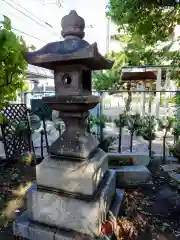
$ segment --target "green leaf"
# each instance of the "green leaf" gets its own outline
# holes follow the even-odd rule
[[[11,30],[11,21],[7,16],[3,15],[4,19],[3,24],[4,28],[8,30]]]

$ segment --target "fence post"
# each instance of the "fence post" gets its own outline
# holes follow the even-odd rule
[[[27,105],[27,92],[24,92],[24,104]]]
[[[103,112],[102,108],[103,110],[103,92],[100,92],[100,119],[102,116]],[[103,141],[103,128],[100,124],[100,142]]]
[[[160,102],[160,98],[161,94],[160,95],[161,87],[161,82],[162,74],[162,70],[163,69],[159,68],[157,73],[156,86],[156,118],[159,118]]]
[[[145,91],[146,89],[146,85],[144,81],[143,80],[141,88],[142,90],[142,116],[146,115],[145,114],[145,109],[146,99],[146,95]]]

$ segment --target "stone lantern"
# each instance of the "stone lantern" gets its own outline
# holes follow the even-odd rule
[[[100,234],[101,223],[105,220],[112,201],[116,193],[115,180],[115,172],[112,170],[108,170],[108,161],[107,154],[102,150],[97,147],[99,143],[91,134],[86,132],[85,121],[89,114],[89,110],[95,107],[99,101],[99,96],[92,96],[92,87],[91,70],[111,69],[113,62],[107,60],[98,52],[97,43],[91,44],[84,40],[83,41],[85,24],[84,19],[77,15],[76,11],[71,11],[68,16],[63,17],[61,22],[64,41],[49,43],[41,49],[31,53],[27,53],[25,57],[30,64],[53,70],[54,72],[55,89],[56,95],[43,98],[43,101],[53,109],[60,112],[60,116],[65,123],[66,128],[62,135],[55,141],[49,149],[48,156],[40,164],[36,166],[36,176],[37,184],[32,186],[27,193],[27,211],[22,214],[14,223],[14,234],[32,240],[46,239],[53,240],[74,238],[77,236],[86,236],[91,239]]]

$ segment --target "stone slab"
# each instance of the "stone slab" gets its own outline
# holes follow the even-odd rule
[[[132,159],[133,157],[133,164],[136,165],[140,165],[147,166],[149,164],[150,160],[149,156],[143,152],[140,152],[136,153],[108,153],[109,164],[111,159],[123,159],[125,160],[131,157]]]
[[[166,164],[161,166],[162,170],[167,173],[167,172],[171,172],[177,169],[178,168],[180,168],[180,164],[173,163],[171,164]]]
[[[170,172],[168,173],[170,180],[170,185],[176,187],[178,187],[179,190],[180,186],[180,174],[175,172]]]
[[[65,231],[54,228],[44,225],[32,222],[29,221],[28,216],[26,210],[23,214],[18,217],[17,218],[13,224],[13,234],[17,237],[22,237],[23,239],[32,240],[82,240],[92,240],[95,239],[91,237],[77,232],[71,231]],[[26,228],[26,231],[23,230],[25,230],[24,227]]]
[[[107,155],[102,149],[97,149],[94,155],[85,162],[80,162],[65,160],[59,160],[49,157],[45,158],[36,168],[36,174],[37,184],[43,186],[60,190],[87,195],[92,195],[95,191],[108,168],[108,160]]]
[[[138,182],[138,181],[134,183],[121,183],[116,187],[121,187],[131,189],[138,188],[136,187],[140,188],[144,188],[145,190],[145,188],[149,189],[153,187],[154,185],[154,184],[151,180],[149,181],[142,183],[144,182]]]
[[[30,223],[27,217],[27,212],[25,212],[18,217],[16,219],[13,223],[13,234],[16,236],[21,236],[21,237],[29,239],[29,225]]]
[[[115,194],[116,184],[116,172],[113,170],[108,170],[108,177],[105,182],[98,196],[94,200],[89,202],[82,200],[69,197],[61,195],[57,195],[56,193],[49,193],[38,190],[29,191],[27,195],[27,205],[28,215],[29,219],[35,221],[59,228],[68,228],[72,230],[78,231],[91,236],[98,235],[100,230],[100,226],[101,222],[105,220],[108,211],[110,207],[111,202]]]
[[[121,166],[123,167],[116,168],[116,183],[117,187],[125,186],[130,185],[137,185],[147,183],[151,180],[151,174],[149,170],[144,166]]]
[[[125,193],[124,189],[116,189],[116,193],[110,208],[110,211],[108,212],[109,218],[114,217],[112,218],[117,218],[121,207],[122,206],[125,194]]]

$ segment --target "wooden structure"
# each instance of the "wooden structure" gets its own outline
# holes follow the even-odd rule
[[[150,91],[154,90],[156,93],[156,117],[159,117],[160,97],[160,92],[164,90],[169,91],[167,90],[172,90],[172,84],[170,80],[168,68],[170,67],[168,66],[138,66],[134,67],[123,67],[121,70],[121,79],[124,83],[128,83],[135,86],[136,91],[137,91],[141,92],[142,96],[142,106],[143,112],[142,114],[144,115],[145,104],[145,100],[146,96],[145,95],[145,91]],[[167,96],[168,98],[168,93]]]

